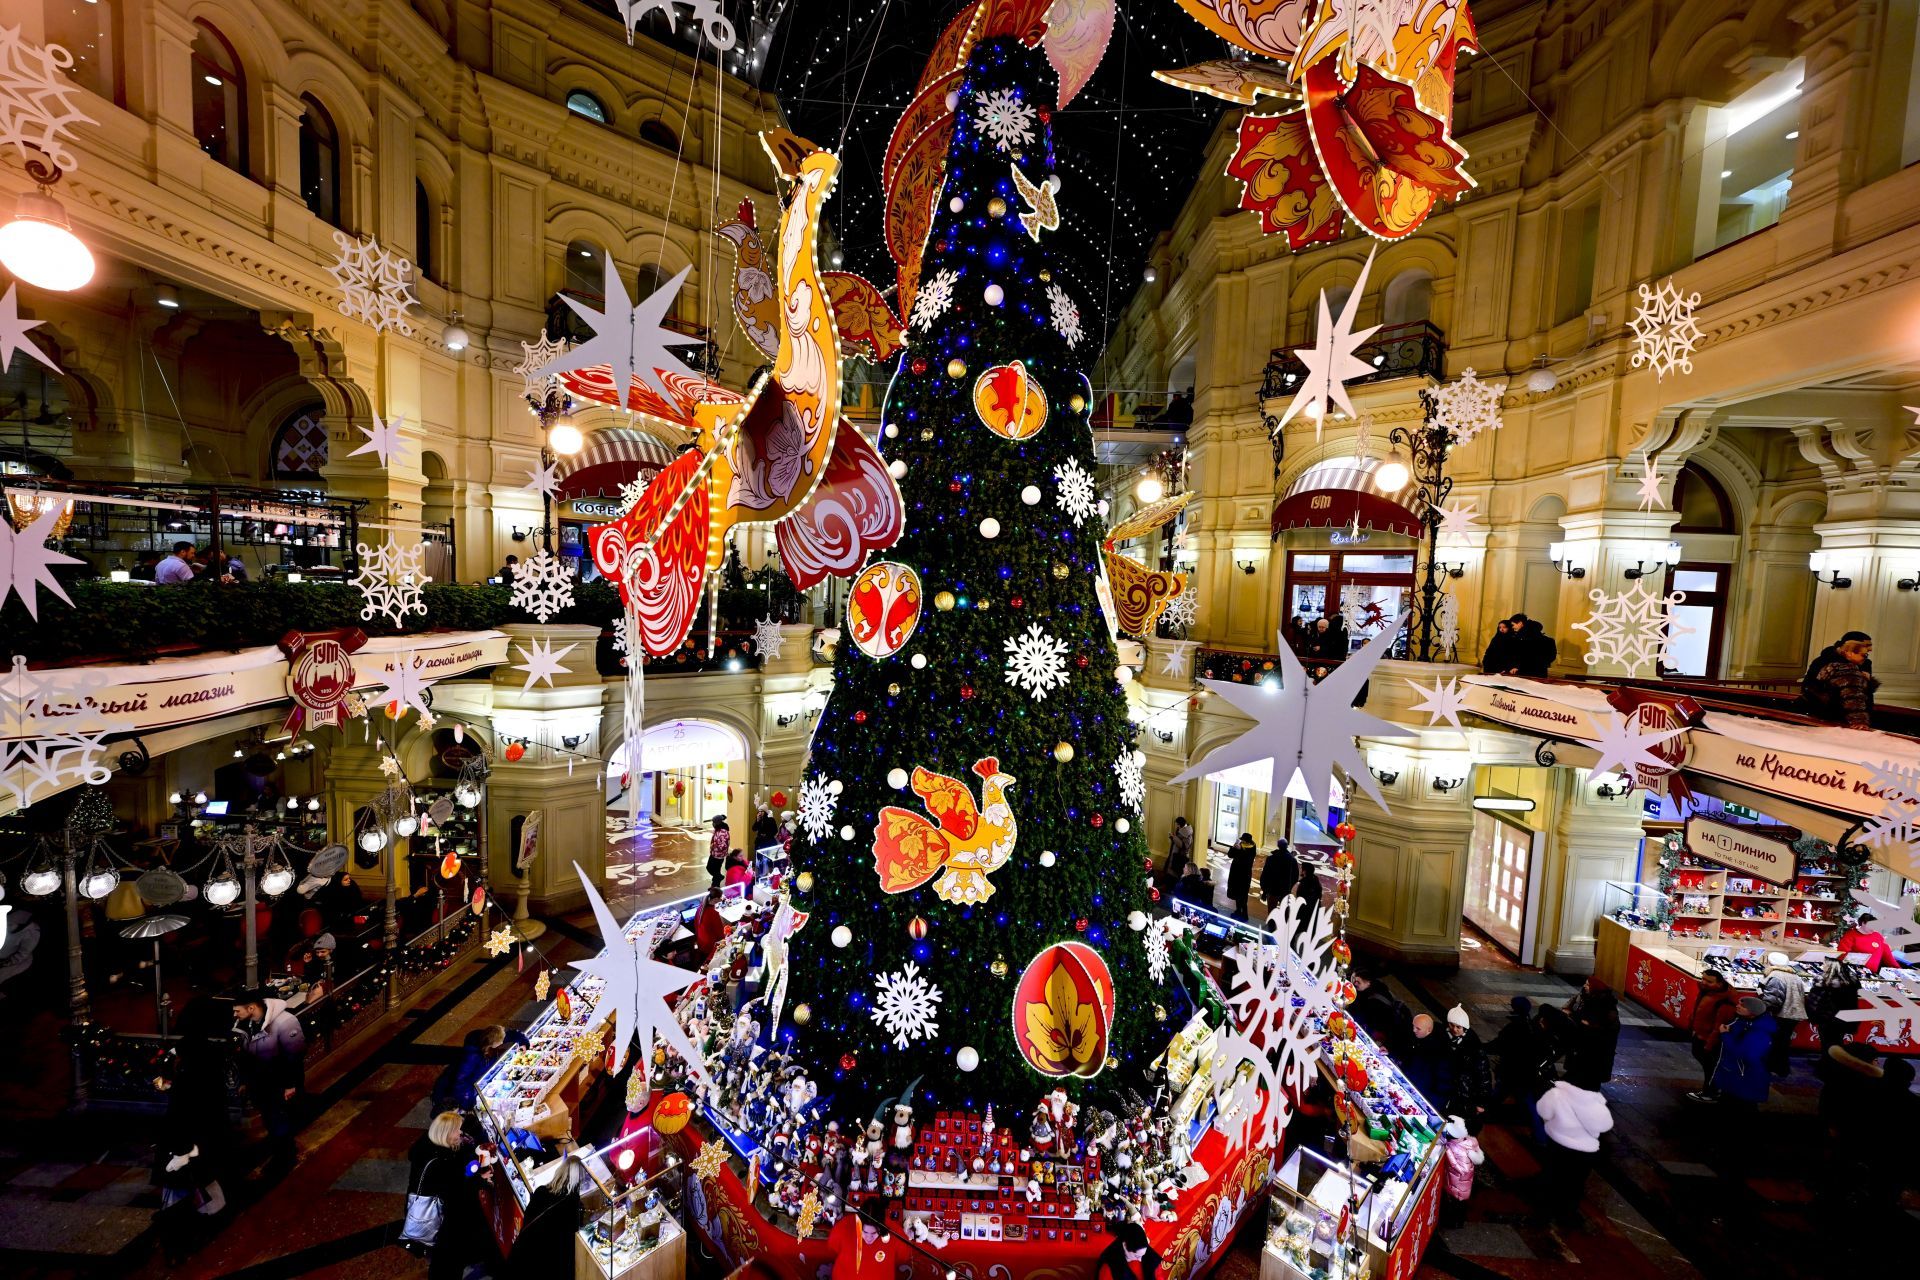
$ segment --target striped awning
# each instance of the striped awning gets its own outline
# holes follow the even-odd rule
[[[563,501],[579,498],[618,496],[621,486],[662,470],[678,455],[680,449],[649,433],[631,428],[607,428],[592,433],[580,453],[561,461],[556,499]]]

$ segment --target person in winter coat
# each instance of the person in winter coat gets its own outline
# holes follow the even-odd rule
[[[1700,991],[1693,1008],[1690,1023],[1691,1052],[1703,1071],[1702,1092],[1706,1091],[1711,1084],[1717,1060],[1721,1026],[1731,1020],[1735,1013],[1736,994],[1719,970],[1707,969],[1703,975]]]
[[[441,1224],[429,1249],[428,1280],[458,1280],[475,1264],[492,1269],[500,1260],[491,1226],[482,1210],[474,1183],[465,1171],[471,1155],[463,1128],[464,1118],[458,1111],[444,1111],[435,1116],[426,1133],[409,1150],[409,1193],[435,1197],[441,1205]]]
[[[1514,645],[1516,673],[1522,676],[1543,679],[1547,677],[1551,666],[1557,657],[1557,645],[1553,638],[1545,633],[1543,626],[1539,621],[1528,618],[1523,621]]]
[[[1793,1037],[1800,1025],[1807,1019],[1806,984],[1785,953],[1776,951],[1768,953],[1766,974],[1760,994],[1776,1024],[1767,1065],[1774,1075],[1784,1077],[1789,1072],[1789,1053]]]
[[[242,1080],[267,1129],[269,1157],[263,1174],[270,1179],[288,1171],[295,1161],[298,1099],[303,1084],[306,1043],[303,1026],[282,999],[266,997],[262,992],[250,991],[232,1001],[234,1022],[241,1036],[240,1063]]]
[[[731,837],[727,818],[723,815],[716,815],[713,819],[706,867],[711,883],[717,886],[721,883],[727,857],[731,850]]]
[[[1451,1088],[1449,1076],[1449,1059],[1444,1036],[1436,1034],[1435,1019],[1424,1013],[1412,1017],[1406,1055],[1399,1064],[1407,1080],[1431,1106],[1438,1107],[1445,1101]]]
[[[1302,900],[1298,915],[1299,927],[1295,937],[1304,936],[1320,903],[1325,889],[1313,865],[1302,866],[1299,880],[1295,888],[1295,896]]]
[[[1485,1047],[1477,1034],[1471,1029],[1470,1018],[1463,1006],[1456,1005],[1446,1014],[1446,1042],[1447,1074],[1450,1087],[1445,1104],[1446,1112],[1463,1118],[1469,1131],[1476,1134],[1484,1124],[1493,1099],[1493,1087],[1491,1069]]]
[[[431,1094],[431,1105],[436,1114],[449,1111],[472,1112],[475,1108],[478,1082],[504,1045],[506,1038],[504,1026],[496,1025],[473,1029],[465,1036],[461,1057],[444,1069],[436,1081]]]
[[[1496,625],[1496,632],[1483,651],[1482,674],[1505,674],[1514,664],[1510,661],[1513,631],[1509,619],[1500,619]]]
[[[1150,1246],[1145,1229],[1140,1223],[1128,1220],[1119,1223],[1113,1227],[1113,1241],[1096,1260],[1096,1280],[1155,1280],[1162,1259]]]
[[[757,813],[751,832],[754,852],[778,844],[779,822],[771,810],[763,808]]]
[[[1456,1115],[1447,1117],[1444,1129],[1445,1189],[1448,1203],[1446,1207],[1463,1218],[1465,1205],[1472,1195],[1477,1168],[1485,1161],[1484,1153],[1476,1138],[1470,1134],[1464,1119]]]
[[[1527,996],[1517,995],[1510,1000],[1510,1017],[1488,1046],[1495,1069],[1496,1101],[1510,1098],[1527,1107],[1544,1089],[1546,1082],[1540,1078],[1541,1050],[1541,1034],[1535,1022],[1533,1003]]]
[[[1691,1101],[1736,1105],[1748,1108],[1756,1107],[1767,1100],[1771,1088],[1767,1060],[1771,1047],[1774,1023],[1761,996],[1749,995],[1738,999],[1735,1018],[1721,1027],[1720,1052],[1712,1080],[1705,1090],[1687,1095]]]
[[[548,1182],[533,1192],[523,1212],[519,1230],[496,1280],[547,1280],[572,1274],[575,1263],[575,1236],[581,1224],[582,1196],[588,1185],[585,1167],[578,1154],[567,1154]]]
[[[1253,865],[1258,853],[1252,834],[1243,832],[1230,851],[1227,885],[1227,896],[1234,906],[1233,915],[1238,920],[1248,920],[1248,901],[1253,879]]]
[[[1813,1023],[1823,1051],[1842,1044],[1847,1038],[1851,1025],[1837,1017],[1841,1012],[1858,1008],[1860,985],[1849,966],[1837,957],[1828,959],[1814,985],[1808,990],[1805,1000],[1808,1016]]]
[[[1597,1159],[1601,1136],[1614,1126],[1606,1098],[1592,1081],[1577,1082],[1557,1080],[1535,1104],[1547,1141],[1542,1153],[1542,1192],[1538,1213],[1569,1227],[1578,1223],[1578,1208],[1589,1171]]]
[[[186,1005],[174,1027],[181,1040],[154,1084],[167,1098],[155,1146],[153,1180],[161,1189],[163,1209],[154,1219],[162,1249],[171,1262],[182,1261],[203,1238],[204,1219],[223,1213],[227,1202],[220,1182],[231,1147],[231,1126],[228,1113],[227,1076],[230,1021],[226,1006],[207,997],[196,997]]]
[[[1831,723],[1862,729],[1870,728],[1874,695],[1880,683],[1873,677],[1870,656],[1873,641],[1865,632],[1849,631],[1834,644],[1821,651],[1809,666],[1802,680],[1800,710]]]
[[[1177,885],[1186,872],[1188,863],[1192,857],[1194,845],[1194,828],[1184,816],[1177,816],[1174,821],[1169,843],[1169,849],[1163,872],[1168,886]]]
[[[1568,1048],[1567,1071],[1569,1078],[1587,1077],[1600,1084],[1612,1079],[1620,1025],[1617,997],[1600,978],[1589,975],[1580,991],[1565,1008],[1572,1025],[1572,1041]]]
[[[1389,989],[1380,973],[1371,966],[1356,968],[1352,976],[1357,995],[1347,1011],[1391,1058],[1398,1060],[1405,1054],[1412,1035],[1413,1016],[1408,1006]]]
[[[1172,898],[1211,910],[1213,905],[1213,886],[1206,871],[1198,867],[1189,867],[1172,891]]]
[[[1260,896],[1268,912],[1278,907],[1280,900],[1290,894],[1298,880],[1300,872],[1299,862],[1287,842],[1282,840],[1268,855],[1259,875]]]

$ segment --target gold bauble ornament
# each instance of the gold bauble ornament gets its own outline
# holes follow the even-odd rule
[[[953,592],[942,590],[935,595],[933,602],[936,609],[942,612],[950,611],[955,607],[956,599]]]
[[[1071,411],[1077,414],[1083,411],[1086,406],[1086,400],[1082,395],[1076,394],[1070,397],[1069,404]]]
[[[947,372],[949,376],[956,379],[964,376],[968,370],[964,361],[957,357],[950,360],[947,366]]]
[[[1075,750],[1072,744],[1063,740],[1056,743],[1053,749],[1054,758],[1062,764],[1073,761]]]
[[[1038,277],[1041,282],[1050,282],[1052,278],[1050,269],[1043,268],[1038,272]]]
[[[1003,198],[995,196],[988,202],[988,211],[990,216],[997,218],[1004,217],[1007,211],[1007,204]]]
[[[889,695],[894,696],[898,696],[901,691],[901,686],[897,683],[890,683],[887,688]]]
[[[1069,573],[1069,567],[1063,562],[1054,562],[1051,567],[1052,574],[1055,579],[1062,580],[1066,579]]]
[[[814,875],[809,871],[800,871],[795,878],[795,885],[798,890],[803,893],[811,892],[814,884]]]
[[[934,438],[934,432],[932,428],[922,428],[919,433],[919,439],[923,442],[931,442]]]
[[[798,1025],[808,1025],[811,1020],[811,1009],[809,1004],[803,1002],[796,1005],[793,1010],[793,1020]]]
[[[1168,1016],[1167,1011],[1164,1006],[1156,1004],[1154,1007],[1154,1016],[1156,1021],[1165,1022]]]
[[[992,975],[997,978],[1004,978],[1010,969],[1004,956],[996,955],[989,967]]]
[[[985,597],[976,597],[972,603],[972,607],[977,611],[986,612],[990,607],[990,600]]]

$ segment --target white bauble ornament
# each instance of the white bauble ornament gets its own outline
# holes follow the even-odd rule
[[[898,434],[898,428],[896,424],[889,423],[883,429],[884,436],[889,439],[897,438]]]
[[[1052,850],[1043,850],[1038,857],[1038,861],[1042,867],[1050,867],[1054,866],[1057,860],[1056,856]]]
[[[927,664],[927,660],[925,655],[920,653],[915,653],[909,659],[910,665],[913,669],[918,670],[924,669]]]
[[[896,480],[903,479],[907,471],[907,465],[903,459],[896,458],[888,464],[888,474]]]
[[[1121,666],[1116,669],[1115,674],[1116,679],[1120,684],[1124,685],[1130,682],[1133,678],[1133,672],[1129,667]]]
[[[1110,508],[1110,504],[1108,500],[1102,499],[1097,504],[1096,509],[1098,516],[1105,517],[1108,513]]]
[[[840,838],[844,840],[852,840],[855,835],[855,829],[851,824],[843,825],[840,829]]]
[[[851,944],[852,938],[852,931],[847,925],[839,925],[833,930],[830,936],[831,943],[837,948],[844,948]]]
[[[1004,300],[1004,291],[999,284],[988,284],[983,291],[983,300],[990,306],[1000,306]]]
[[[888,771],[887,778],[888,785],[896,790],[906,788],[910,776],[904,769],[896,767]]]
[[[1116,831],[1121,834],[1125,834],[1129,832],[1131,828],[1130,820],[1124,818],[1120,818],[1115,822]]]
[[[973,1046],[963,1046],[956,1051],[955,1058],[956,1066],[963,1072],[971,1072],[978,1068],[979,1062],[979,1053]]]
[[[1134,910],[1127,917],[1128,926],[1132,931],[1139,932],[1144,931],[1148,922],[1148,918],[1144,911]]]
[[[1028,485],[1023,488],[1020,495],[1024,504],[1031,506],[1036,505],[1041,501],[1042,493],[1038,486]]]
[[[836,797],[843,793],[844,784],[841,780],[835,779],[826,784],[828,793]]]
[[[954,213],[959,213],[965,208],[965,200],[960,196],[956,195],[949,200],[948,205],[950,211]]]
[[[996,538],[1001,530],[1000,523],[994,517],[986,517],[979,523],[979,532],[982,537],[990,540]]]

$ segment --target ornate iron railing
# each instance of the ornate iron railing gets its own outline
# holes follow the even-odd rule
[[[1437,381],[1444,378],[1445,334],[1428,320],[1383,327],[1371,340],[1357,348],[1357,356],[1375,367],[1372,373],[1349,380],[1349,386],[1422,375]],[[1295,353],[1311,343],[1273,349],[1264,371],[1260,396],[1263,401],[1292,395],[1307,368]]]

